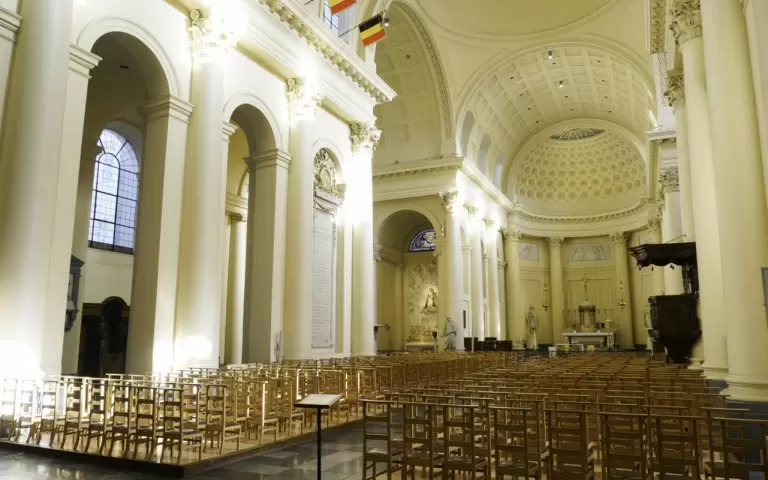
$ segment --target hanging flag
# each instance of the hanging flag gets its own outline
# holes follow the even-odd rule
[[[375,43],[384,38],[385,38],[386,34],[383,23],[383,14],[379,14],[361,24],[359,28],[360,32],[360,36],[363,44],[366,47]]]
[[[357,0],[329,0],[329,4],[332,15],[336,15],[342,12],[356,3]]]

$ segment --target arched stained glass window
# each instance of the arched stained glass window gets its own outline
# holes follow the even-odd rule
[[[432,227],[419,232],[414,236],[409,245],[409,252],[417,252],[434,251],[436,248],[435,242],[436,236],[436,232]]]
[[[97,248],[133,254],[137,209],[139,164],[134,150],[125,138],[113,130],[105,129],[100,136],[98,144],[103,150],[96,158],[94,174],[89,231],[89,246]]]

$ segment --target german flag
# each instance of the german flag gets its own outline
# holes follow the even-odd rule
[[[336,15],[342,12],[356,3],[357,0],[329,0],[329,4],[332,15]]]
[[[386,32],[383,24],[384,22],[382,14],[379,14],[366,21],[359,26],[360,35],[363,45],[366,47],[373,44],[386,37]]]

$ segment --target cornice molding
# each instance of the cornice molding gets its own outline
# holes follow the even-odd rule
[[[633,206],[626,209],[601,214],[585,216],[549,216],[536,214],[528,212],[519,207],[518,214],[520,218],[532,221],[546,223],[562,223],[567,224],[592,222],[616,219],[629,216],[641,211],[646,207],[648,203],[647,199],[643,198]]]
[[[282,22],[286,27],[300,37],[311,47],[316,50],[335,68],[350,79],[378,103],[382,103],[392,100],[396,94],[392,88],[355,54],[350,55],[338,39],[334,37],[331,31],[314,19],[306,9],[298,3],[287,0],[250,0],[260,5]]]
[[[70,70],[87,79],[91,79],[90,71],[98,65],[102,59],[98,56],[73,44],[71,46],[70,44],[69,65]]]
[[[247,221],[248,205],[248,199],[231,193],[226,193],[226,205],[225,209],[227,214],[232,213],[238,214],[242,216],[246,222]]]
[[[142,114],[146,116],[148,120],[153,120],[165,117],[172,117],[185,122],[189,122],[189,118],[193,111],[193,105],[183,99],[170,95],[168,95],[161,99],[151,102],[142,108]]]
[[[702,26],[700,0],[676,0],[669,13],[670,17],[670,27],[678,44],[681,45],[689,41],[702,36]]]
[[[666,0],[649,0],[649,27],[650,49],[650,54],[665,53],[665,48],[667,25],[667,17]]]
[[[22,17],[15,13],[4,8],[0,7],[0,37],[5,39],[12,43],[15,42],[16,36],[22,21]]]

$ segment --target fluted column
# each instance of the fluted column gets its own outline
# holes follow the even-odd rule
[[[508,265],[507,270],[508,301],[507,318],[507,340],[511,340],[519,344],[521,347],[525,345],[526,335],[526,331],[522,299],[522,294],[520,274],[520,261],[518,252],[519,242],[521,238],[521,232],[513,228],[507,231],[506,253]]]
[[[395,298],[395,325],[391,325],[392,336],[390,340],[392,350],[405,350],[405,342],[404,307],[404,290],[403,286],[404,276],[404,263],[393,263],[395,278],[394,288]]]
[[[616,282],[612,305],[613,314],[618,321],[618,343],[622,346],[630,347],[634,346],[634,335],[632,317],[631,289],[629,283],[629,277],[627,251],[627,236],[623,231],[610,235],[614,246],[614,259],[616,271]],[[618,302],[623,300],[625,305],[623,309],[619,306]]]
[[[52,374],[60,373],[61,352],[68,272],[51,267],[64,261],[68,270],[72,231],[67,239],[56,238],[57,193],[62,166],[61,149],[65,124],[65,107],[73,4],[71,0],[54,0],[50,2],[23,2],[20,13],[23,23],[15,48],[6,105],[5,119],[0,157],[0,288],[0,375],[7,371],[10,376],[38,374],[41,369]],[[46,331],[55,332],[60,342],[56,347],[45,340]],[[58,259],[54,252],[56,242],[65,243],[67,250]],[[76,194],[76,172],[71,190],[73,205]],[[72,158],[79,162],[79,145]],[[50,278],[53,271],[62,278]]]
[[[353,284],[352,301],[352,355],[376,355],[376,348],[373,328],[376,323],[375,272],[373,245],[373,202],[372,179],[372,159],[373,153],[382,133],[372,125],[358,123],[350,125],[353,159],[354,179],[348,183],[347,198],[354,205],[352,279]]]
[[[550,260],[550,289],[552,297],[551,304],[553,329],[552,333],[554,343],[560,343],[565,326],[564,284],[563,280],[562,257],[562,249],[563,237],[548,237]]]
[[[221,252],[223,237],[219,228],[221,215],[225,210],[225,198],[223,190],[227,159],[222,154],[222,114],[224,103],[224,63],[219,61],[225,47],[218,39],[208,38],[210,17],[201,16],[199,10],[190,13],[192,24],[190,31],[195,51],[192,74],[191,100],[196,109],[191,118],[184,172],[184,189],[181,240],[179,247],[179,269],[175,334],[175,364],[180,367],[186,366],[217,367],[220,356],[219,345],[222,283],[223,279],[221,257],[216,253]]]
[[[679,167],[671,167],[661,171],[659,185],[662,195],[662,204],[660,210],[662,214],[661,225],[661,243],[674,243],[687,241],[683,233],[681,214],[681,194],[679,186]],[[683,294],[682,269],[678,267],[674,268],[668,267],[657,267],[663,269],[664,281],[664,292],[669,295]]]
[[[668,84],[668,89],[664,94],[672,107],[676,118],[677,167],[670,169],[667,177],[671,180],[664,180],[664,172],[661,179],[662,183],[671,181],[675,178],[677,187],[668,187],[678,192],[679,214],[680,226],[679,235],[683,237],[679,241],[688,242],[695,241],[694,213],[690,158],[688,123],[685,96],[684,77],[682,73],[669,75]]]
[[[500,289],[498,259],[498,242],[499,234],[498,227],[492,219],[485,219],[486,233],[486,247],[488,254],[487,267],[486,269],[488,277],[488,296],[489,328],[485,335],[501,339],[501,334]]]
[[[457,351],[464,351],[464,332],[462,314],[462,298],[463,294],[462,275],[462,261],[460,221],[459,217],[461,208],[458,192],[449,192],[442,195],[442,203],[446,210],[445,223],[445,249],[447,272],[447,293],[445,302],[449,306],[446,310],[446,324],[450,319],[452,326],[446,326],[446,331],[454,330],[454,346]]]
[[[290,141],[290,154],[292,158],[287,184],[287,206],[286,253],[284,290],[291,293],[284,296],[284,319],[283,324],[284,356],[288,359],[300,359],[312,357],[311,341],[313,282],[313,236],[309,233],[313,231],[314,213],[314,153],[311,148],[314,138],[314,120],[317,106],[321,98],[314,85],[302,79],[291,79],[288,83],[288,92],[291,114]],[[258,331],[254,330],[248,336],[260,335]],[[249,351],[249,358],[253,358],[256,353]],[[255,319],[251,318],[249,324]]]
[[[647,226],[650,236],[650,242],[653,244],[662,244],[662,220],[658,217],[653,217],[648,220]],[[664,275],[664,269],[660,267],[653,267],[652,273],[653,287],[653,295],[659,295],[664,294],[665,290]],[[627,272],[627,278],[628,276],[628,270]]]
[[[236,213],[228,212],[228,218],[230,225],[230,234],[228,279],[226,328],[226,364],[238,364],[243,362],[243,347],[244,339],[243,334],[245,283],[245,277],[247,230],[247,223],[242,215]]]
[[[717,212],[718,194],[715,190],[715,173],[712,152],[712,135],[705,75],[701,20],[698,0],[685,0],[677,3],[670,13],[672,20],[671,26],[683,56],[685,97],[692,194],[697,257],[703,259],[721,259],[720,227]],[[706,376],[712,379],[723,379],[728,368],[726,353],[725,318],[723,307],[723,282],[720,261],[703,261],[698,263],[701,318],[703,336],[704,358],[703,366]]]
[[[723,311],[728,314],[727,345],[729,395],[738,400],[768,401],[768,331],[760,266],[768,265],[768,214],[758,127],[745,20],[739,0],[701,0],[701,10],[708,102],[711,121],[717,215],[719,219],[723,294]]]
[[[470,290],[472,321],[472,336],[479,340],[484,340],[485,336],[484,315],[483,282],[483,272],[482,245],[483,225],[482,220],[478,215],[478,211],[475,207],[467,205],[466,208],[469,213],[470,243]]]

